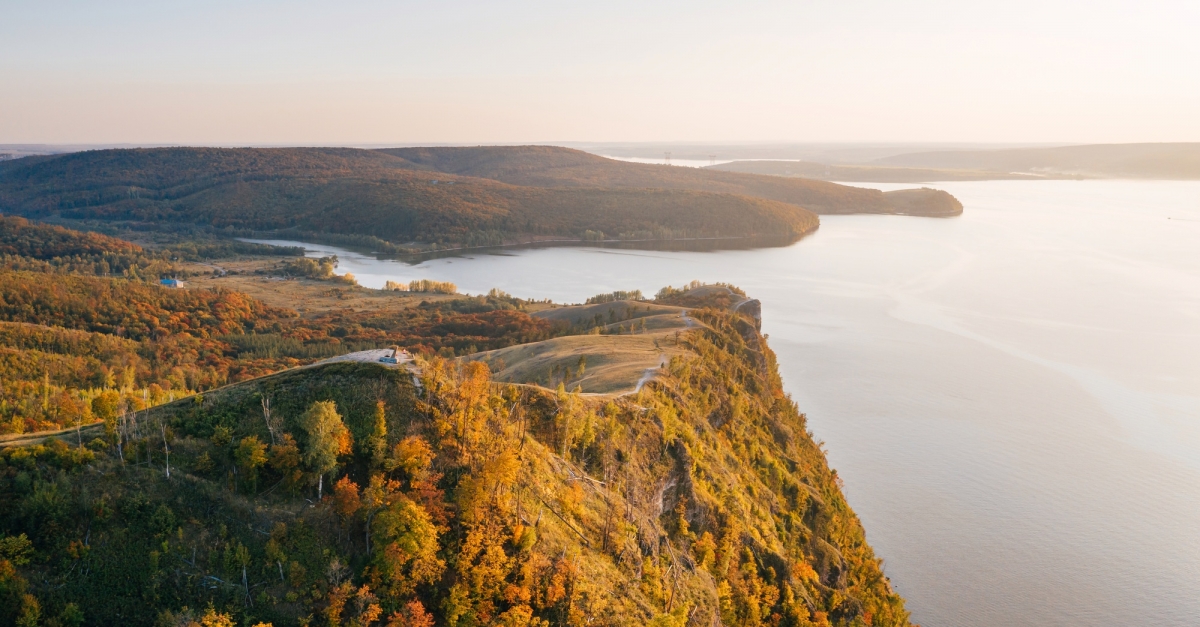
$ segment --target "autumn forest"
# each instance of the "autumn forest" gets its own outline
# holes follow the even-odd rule
[[[201,234],[149,234],[94,225],[108,234],[11,217],[0,219],[0,625],[262,626],[267,625],[434,627],[589,625],[872,625],[908,625],[904,602],[891,588],[798,409],[786,394],[747,294],[734,286],[692,284],[647,297],[635,290],[601,294],[574,308],[517,298],[498,290],[471,297],[446,282],[418,281],[370,291],[337,270],[337,261]],[[649,383],[620,393],[584,394],[576,381],[606,364],[603,352],[564,362],[523,382],[495,380],[496,352],[526,346],[588,346],[618,340],[657,347],[670,357]],[[335,360],[344,354],[401,346],[414,361],[395,365]],[[692,321],[675,331],[654,331],[682,310]]]

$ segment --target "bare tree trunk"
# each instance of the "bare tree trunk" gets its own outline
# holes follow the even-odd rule
[[[168,445],[167,438],[165,431],[165,425],[160,419],[160,431],[162,435],[163,444],[165,460],[165,474],[167,479],[170,479],[170,475],[169,456],[170,450]]]
[[[323,493],[323,473],[319,476],[318,497],[318,501],[320,501],[322,497]]]
[[[125,459],[123,453],[123,446],[125,418],[124,412],[118,419],[118,426],[116,435],[117,439],[118,452],[123,466],[125,463]]]
[[[271,401],[270,397],[264,397],[261,401],[261,403],[263,410],[264,421],[268,430],[271,439],[272,445],[277,444],[274,425],[272,421],[271,410]]]

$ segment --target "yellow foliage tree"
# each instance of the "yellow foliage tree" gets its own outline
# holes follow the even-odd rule
[[[337,410],[336,404],[331,401],[319,401],[312,404],[299,420],[308,436],[303,458],[314,474],[318,475],[318,498],[322,495],[324,474],[338,468],[338,457],[351,452],[352,440],[350,433]]]
[[[270,466],[281,475],[288,490],[294,492],[301,482],[303,475],[300,467],[302,459],[299,449],[292,435],[284,433],[281,437],[279,443],[271,446],[270,450],[269,461]]]
[[[492,414],[490,387],[490,373],[486,364],[476,361],[460,365],[437,357],[424,366],[423,386],[430,391],[429,397],[438,400],[420,405],[431,417],[442,446],[453,454],[452,462],[469,466],[487,433],[486,426]]]
[[[391,491],[382,497],[386,504],[375,516],[370,529],[375,547],[371,573],[372,583],[389,598],[399,599],[412,593],[416,585],[435,581],[444,572],[445,562],[437,557],[439,533],[425,509],[406,495]]]
[[[252,483],[252,491],[257,492],[257,483],[258,469],[269,460],[266,454],[267,446],[259,440],[257,436],[248,436],[241,440],[235,452],[235,459],[239,468]]]

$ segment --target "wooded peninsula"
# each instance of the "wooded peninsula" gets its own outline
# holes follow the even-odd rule
[[[889,193],[816,181],[698,169],[625,163],[562,147],[501,147],[364,150],[341,148],[169,148],[104,150],[17,159],[0,163],[0,211],[33,218],[114,224],[167,231],[201,227],[228,235],[285,237],[359,246],[381,252],[408,252],[450,247],[492,246],[548,240],[599,241],[656,241],[686,239],[763,239],[775,244],[792,242],[819,227],[818,213],[889,213],[951,217],[962,212],[961,204],[946,192],[924,189]]]
[[[783,390],[774,355],[759,330],[759,303],[734,285],[665,287],[651,298],[635,291],[600,294],[577,306],[524,300],[500,291],[464,296],[451,284],[420,280],[372,291],[335,272],[336,258],[304,259],[297,251],[208,239],[147,244],[10,217],[0,217],[0,625],[434,627],[587,625],[906,626],[907,614],[797,406]]]

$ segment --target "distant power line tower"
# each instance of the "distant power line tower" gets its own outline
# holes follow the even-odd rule
[[[665,165],[671,165],[671,152],[664,152],[665,160]]]
[[[709,156],[710,166],[715,165],[715,161],[716,155],[712,155],[710,154]]]

